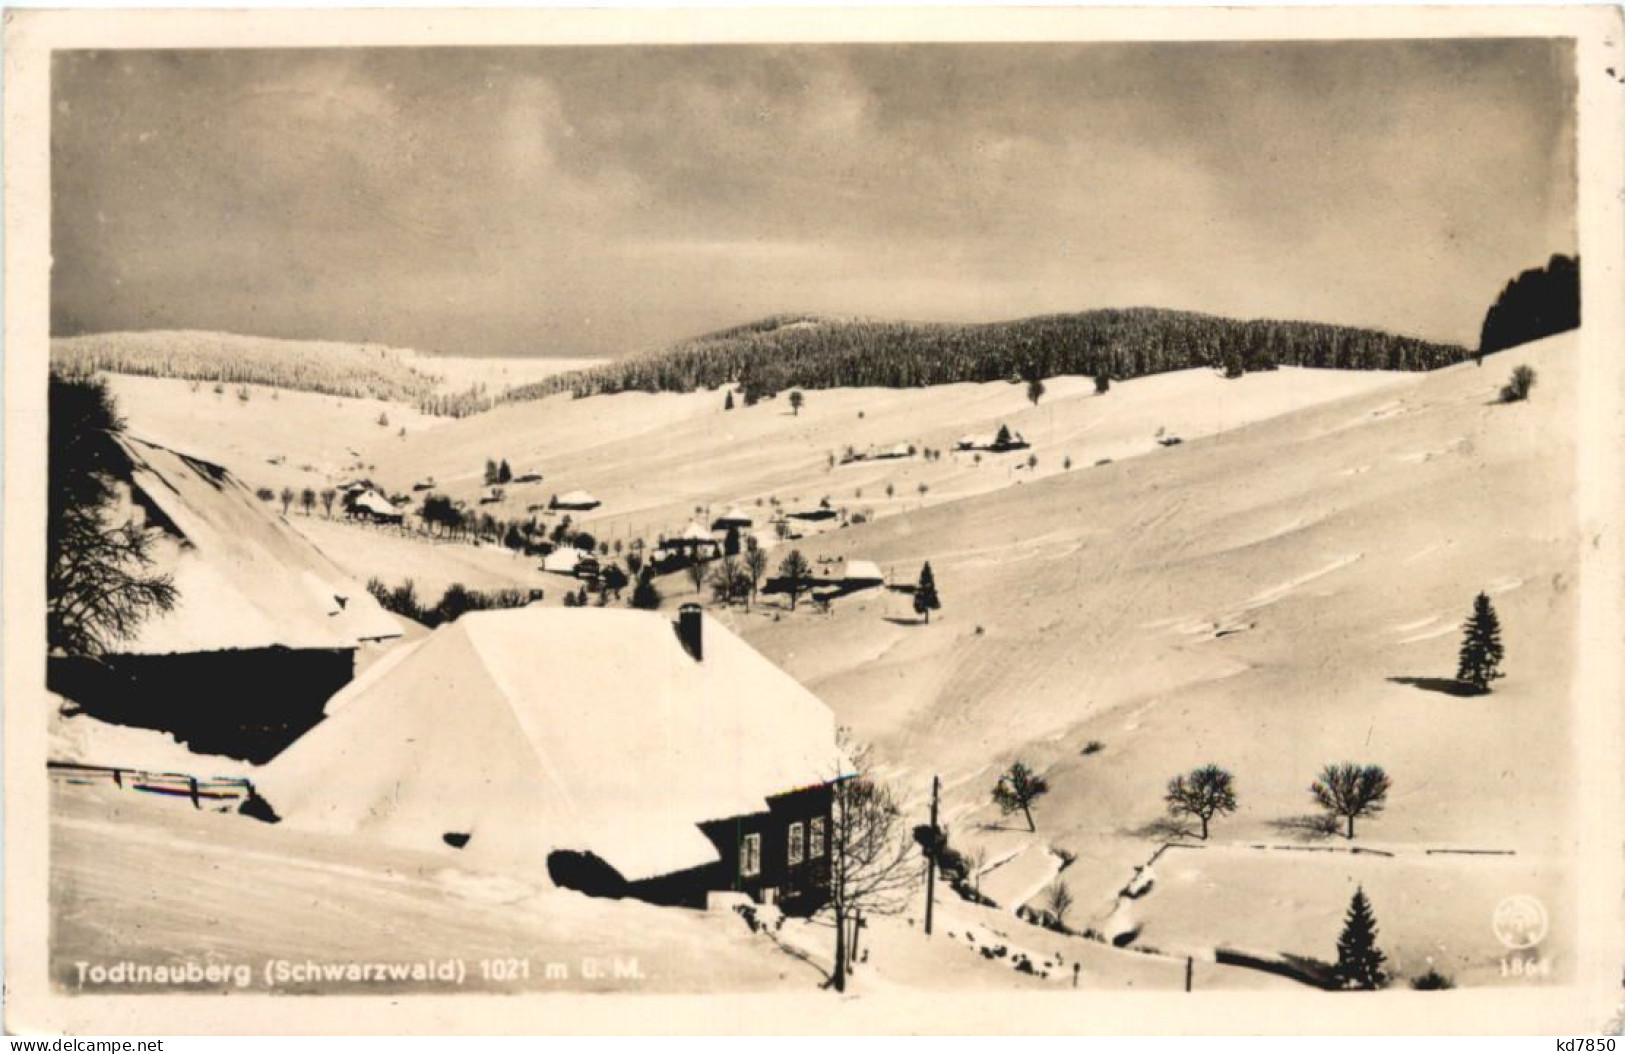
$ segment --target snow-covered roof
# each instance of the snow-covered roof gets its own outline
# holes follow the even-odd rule
[[[754,522],[751,514],[738,506],[732,506],[714,520],[714,525],[719,525],[723,527],[734,525],[745,527],[751,526]]]
[[[578,548],[570,547],[558,547],[543,557],[543,569],[550,572],[573,573],[582,559],[586,558],[588,554]]]
[[[344,574],[315,547],[266,510],[253,494],[226,469],[126,435],[114,437],[130,461],[124,481],[125,513],[149,528],[156,571],[170,575],[179,596],[173,610],[142,620],[133,639],[116,643],[111,650],[124,654],[167,654],[259,648],[327,649],[355,647],[359,641],[401,636],[402,627],[361,585]]]
[[[328,718],[263,769],[255,787],[289,824],[444,850],[444,833],[469,834],[464,852],[540,866],[554,849],[594,853],[633,881],[712,863],[719,858],[698,823],[766,811],[768,797],[823,783],[844,774],[832,713],[823,702],[718,622],[702,615],[703,661],[693,660],[662,613],[614,609],[527,608],[466,614],[413,647],[376,676],[359,679],[330,701]]]
[[[719,544],[713,533],[702,524],[697,522],[692,522],[679,534],[664,540],[659,547],[665,549],[690,548],[696,548],[700,545],[709,545],[714,546]]]
[[[846,560],[842,572],[842,580],[849,582],[866,582],[871,581],[879,583],[884,582],[884,575],[875,563],[865,560]]]
[[[354,506],[376,514],[393,516],[400,515],[399,511],[386,497],[374,490],[368,490],[352,501]]]
[[[557,504],[561,506],[595,506],[602,503],[598,499],[589,493],[582,490],[575,490],[558,497]]]

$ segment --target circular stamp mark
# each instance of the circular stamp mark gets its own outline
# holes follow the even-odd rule
[[[1536,947],[1546,936],[1549,930],[1549,918],[1543,903],[1536,897],[1526,894],[1516,894],[1503,898],[1494,910],[1492,917],[1492,927],[1496,936],[1506,948],[1513,950],[1524,950]]]

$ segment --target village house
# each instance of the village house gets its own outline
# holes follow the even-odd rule
[[[353,678],[360,647],[403,635],[404,626],[314,547],[255,500],[253,493],[222,467],[125,435],[113,436],[124,459],[117,471],[123,518],[146,530],[156,571],[170,576],[179,596],[173,609],[142,620],[132,638],[117,642],[101,657],[49,656],[48,686],[87,714],[107,722],[164,731],[198,751],[254,761],[265,760],[321,718],[326,701]]]
[[[1007,452],[1012,450],[1025,449],[1030,445],[1022,434],[1001,426],[1000,430],[995,433],[962,435],[956,442],[956,450],[967,451]]]
[[[737,506],[733,506],[714,519],[711,526],[713,531],[725,532],[733,527],[743,531],[753,526],[753,518],[749,513]]]
[[[629,896],[669,905],[704,906],[713,894],[730,892],[810,913],[828,896],[832,783],[848,774],[836,743],[834,715],[821,700],[695,605],[685,605],[675,622],[659,613],[610,608],[567,611],[536,607],[469,614],[398,650],[400,657],[333,699],[329,718],[262,771],[256,783],[266,813],[286,823],[469,858],[469,864],[546,875],[556,885],[602,896]]]
[[[599,499],[582,490],[575,490],[555,498],[550,504],[552,509],[571,511],[589,511],[602,505]]]
[[[345,498],[345,511],[350,517],[365,520],[378,524],[399,525],[404,521],[404,514],[380,492],[374,489],[369,488],[358,492],[347,494]]]
[[[558,546],[544,556],[542,567],[544,571],[575,577],[583,564],[591,560],[590,554],[574,546]]]

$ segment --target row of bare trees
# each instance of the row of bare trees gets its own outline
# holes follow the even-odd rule
[[[1347,762],[1326,765],[1309,789],[1313,798],[1333,819],[1346,822],[1346,837],[1353,839],[1357,819],[1377,816],[1385,806],[1392,780],[1380,766]],[[1216,764],[1207,764],[1169,780],[1164,799],[1169,814],[1175,818],[1192,817],[1201,824],[1200,837],[1207,840],[1213,818],[1235,812],[1238,802],[1234,774]],[[1023,813],[1031,831],[1037,831],[1032,807],[1051,790],[1048,779],[1018,759],[1002,773],[991,792],[991,799],[1004,815]]]

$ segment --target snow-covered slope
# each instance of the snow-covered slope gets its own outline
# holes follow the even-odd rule
[[[808,557],[862,555],[907,581],[930,559],[945,608],[918,626],[903,595],[839,602],[830,617],[738,618],[745,636],[815,690],[920,792],[941,773],[956,841],[1005,856],[1025,844],[1056,844],[1080,855],[1069,874],[1081,906],[1100,915],[1155,842],[1166,780],[1201,763],[1218,762],[1237,774],[1240,811],[1214,824],[1216,840],[1294,840],[1305,837],[1309,785],[1323,764],[1346,760],[1383,764],[1395,782],[1387,813],[1360,826],[1361,841],[1508,849],[1533,858],[1557,857],[1568,844],[1568,769],[1578,536],[1574,498],[1575,337],[1571,334],[1350,397],[1167,450],[842,531],[806,545]],[[1478,591],[1488,592],[1500,614],[1508,674],[1488,697],[1451,694],[1460,624]],[[1037,806],[1038,834],[998,815],[987,799],[1000,767],[1017,756],[1046,771],[1054,791]],[[1530,402],[1501,406],[1495,393],[1516,364],[1533,365],[1539,378]]]

